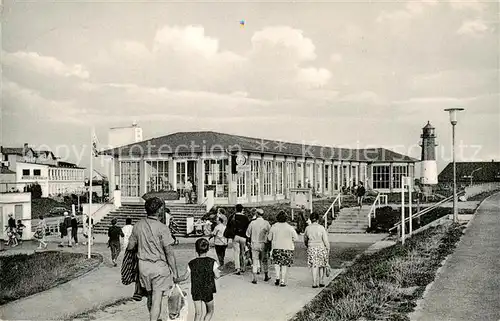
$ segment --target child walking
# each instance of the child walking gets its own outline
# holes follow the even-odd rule
[[[214,244],[220,267],[224,266],[225,253],[228,245],[227,238],[224,237],[224,234],[226,227],[223,223],[223,218],[221,217],[217,217],[218,223],[214,229],[209,239],[214,238]]]
[[[209,241],[204,238],[200,238],[195,242],[195,247],[198,257],[190,261],[185,275],[179,278],[179,282],[186,281],[190,275],[191,279],[191,292],[195,308],[195,316],[194,321],[211,321],[214,311],[214,299],[213,294],[216,293],[216,289],[215,280],[220,277],[219,266],[216,260],[207,256],[207,252],[209,251]],[[203,304],[206,308],[206,313],[203,317]]]

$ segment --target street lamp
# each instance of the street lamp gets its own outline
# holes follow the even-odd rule
[[[472,186],[473,182],[473,174],[478,171],[482,169],[482,167],[480,167],[476,169],[471,172],[470,177],[470,186]]]
[[[456,173],[455,150],[455,126],[457,123],[457,112],[465,110],[463,108],[449,108],[444,110],[449,112],[450,120],[452,127],[452,149],[453,171],[453,220],[456,224],[458,221],[458,209],[457,202],[458,204],[457,193]]]

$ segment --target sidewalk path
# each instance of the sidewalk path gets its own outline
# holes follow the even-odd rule
[[[412,320],[440,320],[445,321],[450,320],[467,320],[496,321],[500,320],[500,205],[500,192],[484,200],[479,207],[474,217],[454,252],[449,258],[437,276],[435,281],[412,316]]]
[[[133,292],[133,286],[123,286],[120,281],[120,265],[114,268],[110,263],[110,254],[106,244],[97,243],[102,240],[97,239],[92,251],[104,255],[104,263],[97,269],[84,276],[52,289],[0,306],[0,320],[46,320],[63,319],[106,306],[121,299],[130,298]],[[310,271],[307,267],[304,244],[299,240],[297,246],[294,265],[290,271],[289,285],[285,288],[275,287],[273,281],[253,285],[250,281],[250,273],[240,276],[229,274],[218,280],[217,307],[216,320],[284,320],[298,311],[318,293],[321,289],[312,289]],[[372,244],[386,236],[382,234],[377,235],[360,234],[356,235],[336,235],[332,241],[331,262],[334,273],[338,273],[346,260],[351,260],[358,254],[363,252]],[[92,313],[92,319],[113,320],[144,320],[147,313],[144,302],[131,302]],[[184,271],[187,264],[195,255],[193,243],[195,239],[181,240],[181,245],[175,246],[176,256],[180,271]],[[11,255],[17,253],[32,253],[37,244],[25,242],[22,246],[5,251],[1,255]],[[81,245],[75,248],[63,248],[63,251],[86,252],[87,246]],[[226,254],[227,261],[232,261],[233,253],[230,247]],[[57,250],[57,243],[51,243],[48,249]],[[208,255],[215,258],[215,252],[212,248]],[[270,268],[270,276],[274,278],[274,269]],[[186,284],[184,288],[188,290],[190,285]],[[54,237],[53,241],[58,242],[58,238]]]

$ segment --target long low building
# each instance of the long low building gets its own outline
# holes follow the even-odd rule
[[[290,189],[310,187],[319,195],[334,195],[343,188],[351,187],[361,180],[369,188],[382,192],[390,193],[400,188],[401,176],[414,176],[414,165],[419,160],[383,148],[351,149],[301,144],[247,137],[208,131],[201,132],[179,132],[104,151],[100,154],[112,157],[110,186],[117,186],[121,190],[122,202],[138,202],[146,192],[172,190],[180,192],[188,178],[192,180],[198,199],[198,203],[202,202],[208,190],[214,190],[215,204],[255,203],[288,199]]]

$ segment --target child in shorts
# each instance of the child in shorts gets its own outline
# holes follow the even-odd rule
[[[213,294],[216,293],[216,289],[215,280],[220,278],[219,265],[215,259],[207,256],[207,252],[209,251],[209,241],[204,238],[200,238],[195,242],[195,247],[198,257],[190,261],[185,275],[179,278],[179,282],[187,280],[190,275],[191,279],[191,294],[194,302],[195,310],[195,316],[194,321],[210,321],[214,312],[214,299]],[[206,308],[206,315],[203,315],[203,304]]]

